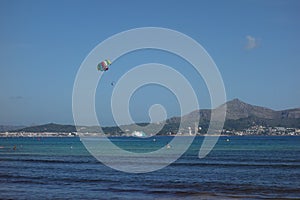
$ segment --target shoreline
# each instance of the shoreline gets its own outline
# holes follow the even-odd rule
[[[155,137],[176,137],[174,136],[183,137],[207,137],[205,136],[212,137],[243,137],[247,136],[252,137],[294,137],[300,136],[300,135],[287,135],[289,134],[283,135],[222,135],[224,134],[220,135],[155,135],[147,137],[126,136],[117,136],[111,135],[107,136],[95,135],[86,136],[72,135],[42,135],[38,134],[36,135],[0,135],[0,138],[72,138],[91,137],[89,138],[97,137],[114,138],[118,137],[119,138],[138,138],[145,139]]]

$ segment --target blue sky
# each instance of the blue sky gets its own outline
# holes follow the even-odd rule
[[[72,91],[75,77],[80,65],[91,50],[102,41],[115,34],[129,29],[148,26],[163,27],[179,31],[193,38],[205,48],[217,65],[223,78],[227,94],[227,99],[239,98],[248,103],[268,107],[276,110],[300,107],[299,77],[300,73],[300,20],[300,1],[294,1],[181,1],[160,0],[146,1],[22,1],[0,0],[0,9],[0,124],[7,125],[21,125],[40,124],[52,122],[67,124],[73,124],[72,111]],[[188,67],[184,75],[190,79],[196,90],[201,92],[197,93],[202,108],[209,107],[210,103],[204,83],[195,77],[187,64],[171,55],[153,51],[143,51],[119,60],[119,66],[126,62],[126,66],[119,71],[116,70],[107,76],[107,81],[98,85],[96,100],[104,98],[108,101],[111,90],[110,82],[115,81],[120,73],[130,69],[138,64],[161,61],[170,65],[179,65]],[[136,121],[147,121],[147,110],[150,105],[159,101],[166,106],[169,116],[177,115],[179,110],[174,97],[165,90],[156,87],[150,88],[145,87],[143,91],[135,93],[135,99],[130,108]],[[112,125],[112,120],[108,103],[97,104],[97,113],[105,125]],[[150,98],[158,92],[160,99]]]

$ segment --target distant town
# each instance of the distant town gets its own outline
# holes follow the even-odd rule
[[[239,131],[231,130],[223,130],[222,134],[225,135],[235,135],[239,136],[250,135],[257,135],[284,136],[299,136],[300,134],[300,129],[298,128],[293,128],[277,127],[273,127],[259,126],[258,125],[250,127],[247,129]]]
[[[224,129],[221,131],[221,135],[228,136],[300,136],[300,128],[273,127],[269,127],[256,125],[243,130],[228,130]],[[69,137],[86,136],[95,137],[100,136],[99,132],[87,132],[83,133],[73,132],[1,132],[0,137]],[[121,136],[128,137],[150,137],[155,135],[147,134],[142,131],[135,131],[125,130],[127,131],[108,132],[104,133],[109,137],[116,137],[114,136],[123,137]],[[205,136],[205,133],[201,132],[201,126],[197,129],[193,130],[189,127],[188,129],[184,130],[179,130],[178,133],[171,132],[167,132],[164,134],[158,134],[164,136],[173,136],[177,135],[182,136]]]

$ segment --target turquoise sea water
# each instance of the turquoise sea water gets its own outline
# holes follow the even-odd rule
[[[263,137],[221,137],[211,153],[203,159],[198,159],[198,152],[204,137],[196,137],[188,151],[174,163],[165,168],[154,172],[141,174],[132,174],[114,170],[102,164],[89,154],[79,138],[0,138],[0,199],[183,199],[300,199],[300,137],[277,137],[273,136]],[[148,152],[164,146],[173,138],[160,136],[153,138],[143,139],[127,137],[111,138],[111,141],[128,151],[139,152]]]

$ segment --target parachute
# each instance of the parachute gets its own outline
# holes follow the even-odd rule
[[[98,71],[107,71],[108,70],[110,65],[111,65],[111,61],[108,59],[105,60],[100,62],[97,66]]]

